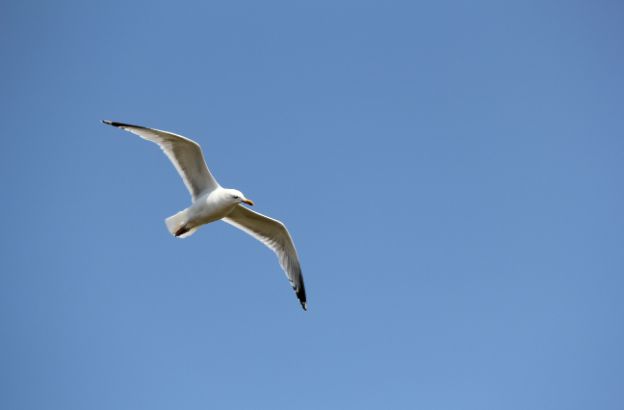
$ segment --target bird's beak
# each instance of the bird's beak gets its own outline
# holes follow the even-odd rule
[[[253,204],[255,203],[251,200],[249,199],[245,199],[241,201],[251,206],[255,205]]]

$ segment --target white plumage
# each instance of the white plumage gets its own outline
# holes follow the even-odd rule
[[[177,169],[192,197],[192,206],[166,219],[165,224],[172,235],[182,238],[192,235],[200,226],[217,220],[221,220],[244,231],[258,240],[274,251],[304,310],[307,309],[306,294],[298,256],[290,234],[283,223],[247,208],[240,203],[254,204],[239,191],[221,187],[208,169],[200,146],[195,142],[182,136],[164,131],[145,127],[109,121],[102,121],[106,124],[123,129],[159,145]]]

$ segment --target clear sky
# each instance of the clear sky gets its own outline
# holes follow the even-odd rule
[[[0,408],[13,410],[260,409],[583,409],[624,409],[624,7],[621,1],[439,1],[430,3],[379,1],[92,2],[8,0],[0,6],[1,211],[3,227],[0,244]],[[174,169],[156,146],[99,122],[106,118],[178,132],[202,143],[209,166],[223,186],[238,188],[257,203],[255,209],[286,222],[300,253],[309,299],[309,312],[303,312],[271,252],[243,233],[221,222],[207,226],[187,240],[170,237],[162,220],[187,206],[190,198]]]

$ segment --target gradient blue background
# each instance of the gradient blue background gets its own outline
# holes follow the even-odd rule
[[[4,1],[0,7],[2,232],[0,267],[0,408],[5,409],[509,409],[624,409],[624,114],[624,7],[620,1],[416,2],[132,2]],[[180,132],[202,143],[210,167],[223,185],[239,188],[257,203],[256,209],[287,222],[300,252],[309,296],[310,312],[302,312],[272,253],[244,234],[221,222],[205,227],[186,241],[169,236],[162,219],[187,206],[189,197],[173,168],[155,146],[98,122],[105,118]]]

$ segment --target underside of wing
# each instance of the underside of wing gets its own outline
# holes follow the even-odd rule
[[[239,204],[223,221],[236,227],[244,231],[263,243],[269,248],[274,251],[304,310],[307,310],[307,302],[304,282],[298,257],[294,244],[290,235],[284,224],[279,221],[253,211]]]
[[[120,128],[137,135],[144,139],[158,144],[171,161],[182,178],[193,199],[195,199],[203,193],[212,191],[219,186],[207,166],[200,146],[194,141],[179,135],[165,131],[134,125],[110,121],[102,121],[106,124]]]

